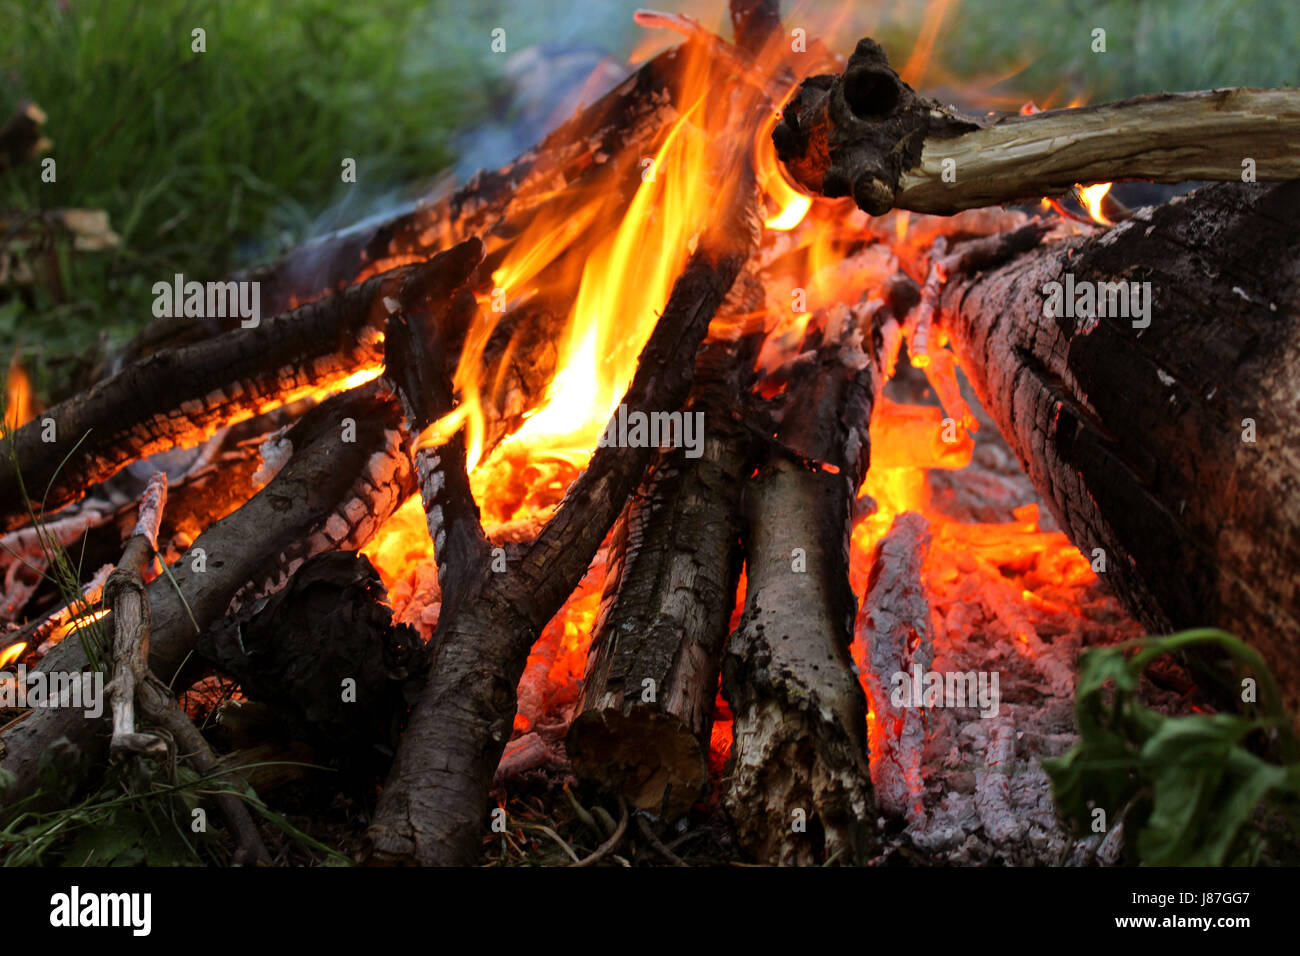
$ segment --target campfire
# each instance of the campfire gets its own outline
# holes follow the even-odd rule
[[[8,805],[57,800],[39,781],[52,760],[71,793],[114,763],[176,751],[199,771],[268,792],[287,777],[264,764],[325,761],[367,780],[375,805],[344,850],[368,863],[469,864],[541,844],[577,863],[682,862],[693,840],[759,863],[1113,863],[1125,852],[1123,807],[1097,832],[1078,832],[1057,810],[1044,760],[1061,759],[1078,740],[1074,708],[1079,654],[1150,634],[1211,625],[1233,631],[1274,669],[1288,710],[1300,711],[1297,331],[1300,95],[1291,90],[1166,94],[1099,106],[971,117],[916,93],[869,38],[848,57],[786,29],[772,0],[732,0],[732,41],[685,16],[641,11],[638,22],[682,37],[508,165],[390,218],[318,239],[232,281],[257,292],[260,315],[236,307],[234,288],[176,276],[164,325],[210,330],[187,345],[131,354],[118,372],[39,412],[13,377],[0,506],[5,537],[0,749]],[[1147,705],[1174,716],[1228,706],[1182,662],[1167,662],[1143,687]],[[104,712],[18,701],[35,676],[104,674]],[[219,800],[237,861],[266,863],[274,856],[240,798]],[[1119,180],[1223,182],[1137,209],[1121,203]],[[586,841],[530,822],[520,794],[540,794]]]

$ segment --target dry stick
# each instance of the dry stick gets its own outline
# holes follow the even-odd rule
[[[212,779],[223,774],[233,776],[238,785],[242,785],[237,767],[220,768],[218,758],[168,689],[150,673],[146,673],[145,679],[138,689],[138,697],[141,708],[149,719],[169,732],[193,769],[206,778]],[[270,865],[270,856],[242,798],[234,793],[225,791],[215,794],[215,799],[236,839],[235,863]]]
[[[1074,185],[1133,178],[1167,182],[1194,180],[1241,180],[1248,170],[1261,182],[1300,178],[1300,89],[1233,89],[1148,95],[1113,103],[990,120],[962,115],[914,92],[890,66],[881,47],[866,37],[859,42],[842,75],[812,77],[803,83],[773,134],[778,153],[793,176],[810,191],[833,197],[852,195],[861,209],[878,216],[894,208],[937,214],[1064,193]]]
[[[572,864],[572,867],[580,868],[592,866],[612,853],[623,840],[629,819],[629,809],[626,801],[619,797],[620,818],[612,835],[598,849],[588,856]]]
[[[727,644],[721,687],[735,717],[725,805],[739,844],[752,857],[771,864],[808,864],[854,844],[869,820],[871,802],[865,719],[867,704],[849,658],[856,604],[848,579],[849,540],[855,497],[869,463],[869,420],[884,366],[897,347],[900,330],[896,319],[916,298],[915,284],[902,279],[890,284],[890,306],[831,309],[819,338],[806,344],[805,351],[815,348],[813,360],[797,365],[777,405],[782,415],[777,438],[814,467],[780,456],[762,464],[745,489],[746,604],[741,620]]]
[[[149,481],[141,500],[137,525],[127,542],[121,561],[109,577],[104,589],[104,604],[112,609],[115,635],[113,650],[114,674],[109,686],[113,727],[109,754],[120,756],[130,753],[155,755],[166,752],[166,744],[155,735],[136,732],[134,714],[136,692],[148,673],[147,657],[150,634],[150,611],[146,596],[143,575],[156,550],[158,530],[167,495],[166,473],[156,472]]]
[[[215,755],[169,691],[148,670],[147,659],[150,636],[150,607],[142,576],[155,552],[159,524],[166,500],[167,484],[165,473],[157,472],[150,480],[141,499],[138,525],[129,539],[121,561],[105,585],[105,603],[112,608],[115,631],[114,648],[114,676],[109,686],[113,727],[109,753],[119,757],[129,754],[156,756],[167,753],[167,743],[155,734],[136,732],[133,707],[137,699],[147,718],[172,734],[194,769],[202,775],[210,774],[218,767]],[[215,797],[236,838],[236,863],[270,863],[269,855],[242,799],[231,793],[221,793]]]
[[[399,403],[379,380],[332,398],[309,411],[284,437],[294,453],[266,487],[234,513],[208,527],[172,569],[149,585],[148,596],[152,617],[149,669],[170,683],[194,648],[196,634],[243,604],[282,586],[292,572],[314,554],[359,547],[416,490]],[[94,759],[103,754],[96,723],[67,708],[44,708],[6,734],[0,766],[16,777],[5,798],[12,803],[35,792],[41,756],[61,737]],[[464,292],[482,254],[481,244],[472,242],[431,259],[429,271],[412,272],[410,295],[398,297],[415,304],[412,311],[443,308],[448,300]],[[42,661],[41,670],[81,672],[89,666],[79,640],[65,640]]]
[[[430,680],[414,710],[368,832],[367,858],[374,863],[471,864],[479,857],[488,791],[512,725],[516,707],[516,688],[529,652],[539,633],[579,582],[613,522],[650,461],[650,448],[598,448],[584,474],[572,485],[559,510],[513,568],[499,574],[487,572],[463,589],[463,597],[440,615]],[[675,284],[667,306],[647,344],[623,403],[639,414],[681,406],[689,393],[694,355],[713,315],[757,243],[762,221],[751,170],[735,174],[715,229],[705,235]],[[458,520],[472,521],[472,502],[466,502]]]
[[[1300,322],[1300,182],[1277,186],[1220,184],[1141,214],[1098,237],[1060,240],[951,277],[942,294],[942,322],[966,375],[1060,525],[1100,572],[1098,576],[1153,633],[1195,626],[1221,626],[1252,644],[1272,666],[1293,714],[1300,711],[1300,508],[1293,486],[1300,469]]]

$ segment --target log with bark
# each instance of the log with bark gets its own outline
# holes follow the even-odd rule
[[[1114,103],[996,118],[970,117],[921,96],[899,78],[875,40],[860,40],[842,75],[809,77],[788,104],[772,138],[791,175],[809,191],[832,197],[851,196],[863,211],[880,216],[892,208],[939,214],[1060,194],[1075,185],[1131,178],[1167,182],[1214,180],[1280,181],[1300,177],[1300,89],[1232,89],[1147,95]]]
[[[740,568],[740,502],[736,492],[750,472],[754,439],[736,414],[751,384],[761,331],[710,343],[699,355],[693,397],[681,414],[703,416],[699,456],[690,458],[683,447],[662,450],[622,517],[611,542],[602,604],[593,633],[577,714],[565,741],[576,775],[620,792],[632,806],[674,819],[690,807],[706,786],[713,706]],[[747,301],[735,311],[752,311]]]
[[[985,255],[981,270],[956,270],[942,293],[942,322],[964,371],[1059,523],[1124,603],[1154,633],[1195,626],[1220,626],[1251,643],[1274,669],[1292,713],[1300,713],[1300,500],[1295,490],[1300,458],[1300,227],[1300,181],[1274,186],[1221,183],[1146,211],[1105,233],[1050,242],[997,263]]]
[[[772,864],[809,864],[838,851],[853,852],[860,848],[871,813],[865,699],[849,654],[857,606],[848,578],[849,541],[856,493],[869,465],[868,423],[885,364],[896,348],[900,331],[897,317],[916,296],[914,283],[891,284],[893,305],[864,303],[854,309],[835,307],[812,332],[776,401],[777,440],[788,453],[774,453],[748,482],[745,493],[746,602],[742,619],[726,645],[721,689],[735,716],[725,804],[740,846],[752,857]]]
[[[418,265],[398,268],[333,296],[245,329],[220,334],[200,343],[159,351],[48,410],[13,433],[18,468],[8,456],[0,463],[0,528],[14,528],[30,520],[26,499],[30,498],[37,515],[48,514],[140,456],[197,443],[220,428],[264,410],[344,384],[349,377],[382,365],[385,324],[396,311],[423,309],[433,291],[473,280],[482,274],[483,244],[473,238]],[[551,297],[539,297],[505,314],[480,349],[484,381],[485,450],[516,428],[549,381],[557,354],[552,339],[565,314]],[[448,353],[459,356],[468,328],[461,328],[456,338],[439,343]],[[532,361],[523,355],[532,346]]]

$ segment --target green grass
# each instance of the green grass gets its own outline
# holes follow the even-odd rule
[[[23,210],[86,207],[106,209],[123,245],[114,252],[79,255],[68,266],[62,302],[42,289],[22,305],[0,306],[0,347],[6,356],[21,337],[25,356],[37,359],[38,387],[50,387],[48,358],[93,348],[102,335],[119,341],[150,320],[151,284],[178,271],[200,278],[215,278],[321,230],[321,213],[332,207],[363,214],[400,186],[419,191],[451,158],[450,137],[480,109],[485,90],[467,45],[438,32],[440,12],[451,4],[387,0],[352,5],[323,0],[155,0],[0,0],[6,41],[0,46],[0,116],[7,118],[18,101],[29,97],[46,110],[58,182],[41,183],[39,163],[29,163],[0,177],[0,208]],[[357,160],[358,183],[344,185],[339,174],[344,156]],[[191,52],[191,30],[206,30],[206,53]]]
[[[944,22],[937,47],[941,63],[957,76],[1005,76],[1023,66],[1024,70],[1002,85],[1007,90],[1044,99],[1056,91],[1060,106],[1077,94],[1094,103],[1148,92],[1203,89],[1219,86],[1287,86],[1300,82],[1300,5],[1291,0],[1055,0],[962,0]],[[1106,30],[1106,53],[1092,52],[1093,29]],[[895,57],[910,50],[910,40],[886,47]]]

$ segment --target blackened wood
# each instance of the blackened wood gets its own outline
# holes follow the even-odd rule
[[[1090,561],[1105,558],[1101,578],[1153,633],[1212,624],[1236,633],[1256,647],[1275,671],[1293,713],[1300,710],[1300,496],[1296,492],[1300,443],[1300,320],[1300,182],[1275,186],[1228,184],[1210,186],[1139,216],[1099,236],[1054,242],[980,274],[953,277],[943,294],[943,321],[970,381],[1058,522]],[[1045,316],[1048,282],[1065,282],[1069,275],[1075,283],[1150,282],[1149,321],[1119,312],[1126,288],[1100,318]]]
[[[331,550],[359,547],[415,489],[398,402],[377,381],[332,398],[313,409],[287,434],[294,455],[267,486],[237,511],[208,528],[182,558],[146,588],[151,614],[150,671],[170,686],[192,651],[197,634],[220,618],[278,588],[308,557]],[[7,805],[34,793],[41,756],[60,738],[91,767],[103,757],[107,739],[99,733],[102,721],[84,719],[80,710],[41,707],[4,734],[1,767],[16,777],[3,799]],[[79,639],[65,639],[41,661],[41,671],[80,672],[90,667]],[[347,441],[347,419],[355,425],[355,440]]]
[[[736,415],[754,378],[753,365],[759,334],[710,343],[698,357],[693,397],[682,413],[703,415],[700,455],[691,459],[683,447],[662,450],[623,514],[611,545],[604,594],[593,634],[576,717],[567,735],[566,748],[578,776],[617,790],[635,807],[675,818],[686,811],[706,787],[713,707],[741,562],[739,489],[752,467],[753,438]]]
[[[270,705],[293,739],[308,742],[320,757],[339,759],[348,769],[362,772],[386,767],[396,746],[407,705],[404,695],[405,682],[414,675],[422,676],[426,655],[417,633],[407,625],[394,625],[382,583],[368,560],[350,550],[319,554],[302,565],[284,588],[217,622],[202,635],[195,647],[199,655],[223,673],[237,679],[246,698]]]
[[[482,259],[482,245],[472,239],[426,263],[389,273],[331,298],[198,344],[158,352],[43,413],[12,434],[18,470],[7,453],[0,462],[0,526],[7,530],[29,520],[24,492],[39,515],[60,507],[95,482],[106,478],[130,461],[169,448],[198,443],[218,428],[313,390],[340,383],[355,372],[382,362],[382,329],[393,307],[417,308],[418,299],[440,283],[459,287]]]
[[[413,711],[368,833],[367,859],[373,863],[416,863],[426,865],[466,865],[477,860],[484,836],[488,790],[510,733],[516,709],[516,688],[535,638],[573,591],[652,457],[651,448],[598,448],[584,474],[573,484],[555,515],[514,567],[502,573],[487,572],[457,606],[440,617],[429,681]],[[675,284],[663,314],[642,353],[638,370],[623,400],[631,412],[679,408],[689,394],[696,351],[714,314],[757,242],[762,223],[752,173],[742,169],[732,176],[715,229],[705,235]]]

